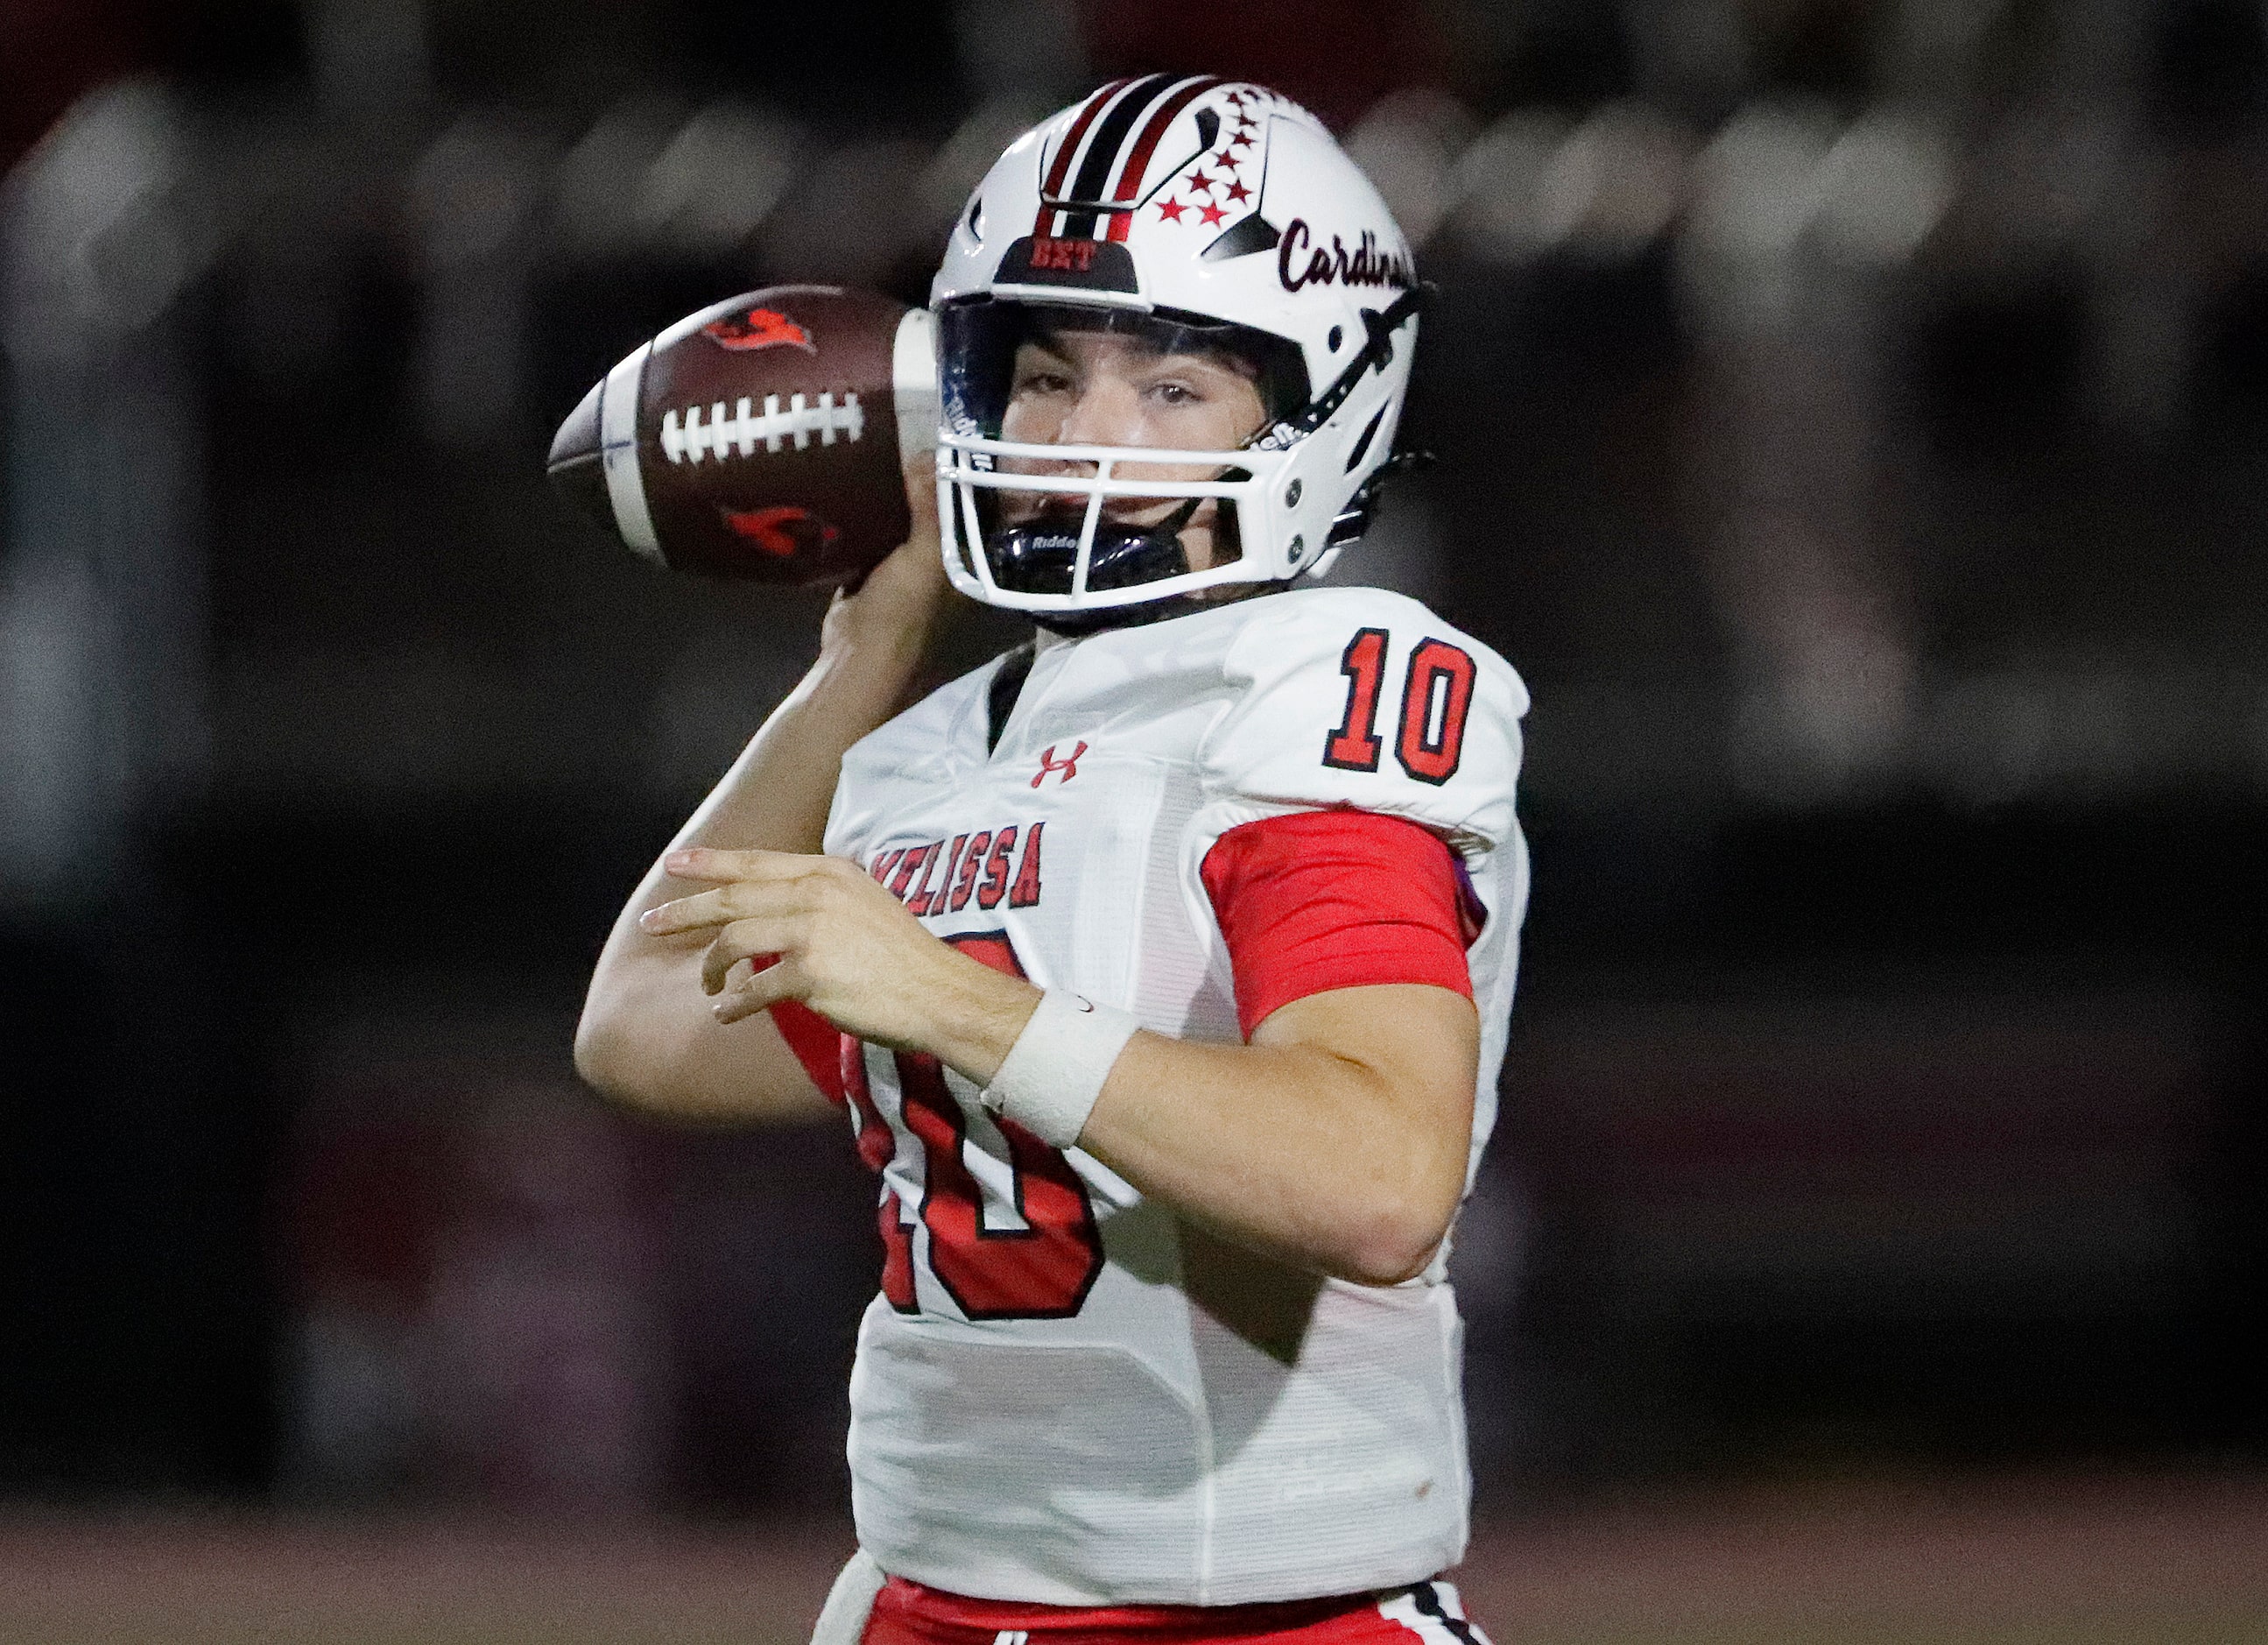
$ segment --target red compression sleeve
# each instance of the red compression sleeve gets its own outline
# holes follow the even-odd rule
[[[847,1100],[842,1069],[842,1033],[830,1022],[799,1000],[786,1000],[769,1007],[775,1023],[817,1088],[831,1101],[839,1105]]]
[[[1375,813],[1338,809],[1289,815],[1245,824],[1224,832],[1205,857],[1201,874],[1231,955],[1240,1024],[1246,1036],[1275,1009],[1313,993],[1351,986],[1410,983],[1438,985],[1472,997],[1465,948],[1480,930],[1482,911],[1454,852],[1438,837],[1414,823]]]

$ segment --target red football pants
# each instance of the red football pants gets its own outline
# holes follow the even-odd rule
[[[1454,1586],[1437,1580],[1385,1593],[1244,1606],[1163,1606],[1080,1609],[968,1598],[893,1577],[876,1597],[860,1645],[1491,1645],[1482,1630],[1466,1619]]]

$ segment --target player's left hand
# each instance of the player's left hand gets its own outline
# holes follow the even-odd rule
[[[784,852],[694,848],[671,853],[663,865],[674,878],[709,883],[712,889],[654,907],[638,923],[651,935],[713,930],[701,973],[718,1022],[733,1022],[784,1000],[799,1000],[848,1033],[877,1044],[935,1052],[971,1076],[989,1079],[1037,1002],[1036,991],[956,951],[922,928],[902,904],[856,864],[838,858]]]

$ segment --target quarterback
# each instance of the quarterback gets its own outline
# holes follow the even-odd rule
[[[1513,799],[1526,692],[1506,662],[1411,600],[1369,588],[1300,586],[1361,532],[1391,462],[1421,303],[1410,251],[1378,195],[1311,115],[1263,87],[1165,74],[1108,85],[1012,144],[961,213],[932,292],[942,414],[934,462],[909,474],[915,536],[828,611],[817,660],[638,888],[600,957],[576,1045],[585,1076],[622,1100],[674,1113],[773,1118],[841,1108],[880,1184],[880,1287],[860,1328],[849,1442],[859,1552],[829,1603],[821,1634],[868,1645],[994,1645],[1010,1635],[1476,1642],[1444,1571],[1463,1555],[1469,1496],[1447,1237],[1493,1120],[1528,878]],[[948,586],[1034,619],[1033,642],[907,706]]]

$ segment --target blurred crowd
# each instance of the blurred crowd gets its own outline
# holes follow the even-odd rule
[[[1155,62],[1207,63],[1278,78],[1337,119],[1447,291],[1419,432],[1459,462],[1412,503],[1371,568],[1451,600],[1557,684],[1586,756],[1540,751],[1536,778],[1572,804],[1631,791],[1690,794],[1730,772],[1737,796],[1795,805],[1901,786],[1984,800],[2260,781],[2268,771],[2268,694],[2254,668],[2247,443],[2225,437],[2263,379],[2263,92],[2268,60],[2256,10],[2235,4],[1465,4],[1209,10],[1008,0],[790,20],[696,5],[533,11],[388,4],[213,8],[195,70],[91,84],[18,163],[7,216],[18,568],[0,623],[40,627],[44,601],[95,601],[83,656],[48,658],[7,719],[15,781],[0,826],[36,856],[92,800],[44,791],[106,781],[48,746],[59,703],[92,694],[80,762],[129,768],[130,784],[470,783],[504,761],[526,782],[581,758],[517,702],[526,735],[482,746],[444,713],[462,656],[420,666],[385,654],[393,763],[372,778],[357,734],[325,734],[351,706],[281,708],[320,690],[213,579],[271,586],[277,558],[321,552],[371,446],[485,454],[498,496],[514,495],[531,438],[646,323],[728,286],[814,277],[920,294],[946,224],[1004,139],[1100,74]],[[280,532],[221,530],[190,454],[240,443],[217,414],[330,468],[319,531],[306,496],[277,496]],[[18,5],[33,64],[121,20]],[[688,785],[713,764],[718,740],[681,729],[641,754],[664,784]],[[572,724],[622,676],[553,653],[582,679]],[[97,542],[120,513],[146,523],[131,550]],[[82,454],[114,440],[138,461],[84,468]],[[367,638],[383,654],[402,624],[373,609]],[[195,642],[217,623],[241,670]],[[74,572],[126,553],[85,594]],[[91,392],[133,378],[139,400]]]

